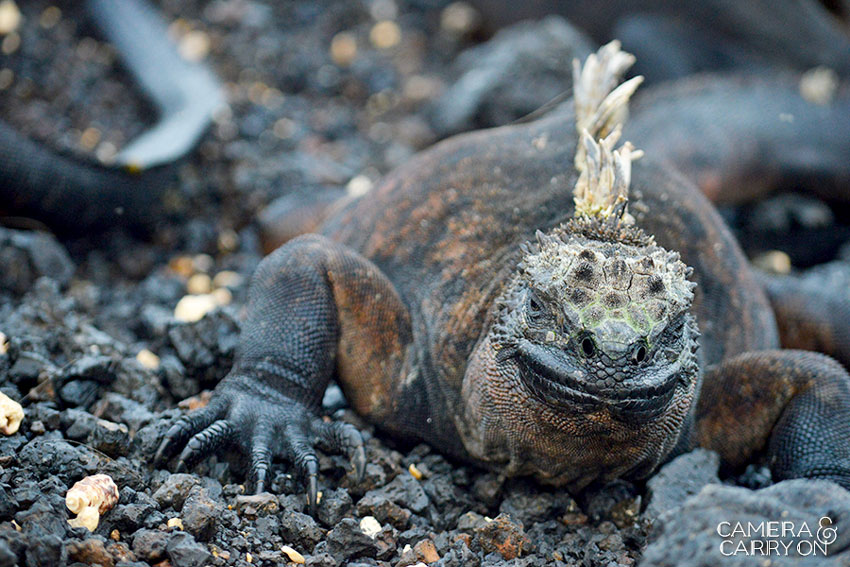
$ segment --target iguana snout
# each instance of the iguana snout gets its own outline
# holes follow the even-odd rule
[[[632,348],[624,350],[617,359],[599,349],[589,353],[582,350],[583,357],[578,358],[571,352],[544,344],[536,344],[524,339],[518,344],[516,358],[523,381],[542,399],[552,405],[569,406],[571,410],[577,409],[586,412],[607,408],[614,419],[635,425],[654,421],[669,406],[677,385],[682,385],[689,377],[684,376],[680,362],[657,364],[636,355],[646,350],[645,345],[636,345]]]

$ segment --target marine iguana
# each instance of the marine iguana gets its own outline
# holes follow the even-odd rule
[[[159,461],[182,449],[176,468],[185,469],[226,442],[236,443],[251,459],[250,478],[257,492],[266,489],[272,456],[285,456],[306,479],[309,505],[316,506],[318,460],[313,446],[348,454],[360,475],[366,459],[360,433],[352,425],[319,418],[323,392],[333,377],[356,412],[391,435],[426,441],[442,451],[510,475],[528,475],[572,490],[617,477],[643,478],[676,453],[698,445],[718,451],[726,465],[736,467],[764,453],[776,479],[800,477],[829,478],[850,489],[850,377],[842,366],[824,354],[780,349],[774,315],[739,248],[707,199],[684,177],[648,156],[630,166],[637,153],[628,143],[616,148],[629,99],[640,79],[616,85],[633,61],[614,41],[576,70],[575,112],[558,112],[531,123],[466,134],[440,143],[390,174],[373,193],[340,209],[323,223],[319,233],[295,237],[263,260],[252,279],[248,307],[233,368],[215,390],[208,406],[181,417],[168,431],[155,457]]]

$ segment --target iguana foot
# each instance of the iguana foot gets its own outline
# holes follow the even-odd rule
[[[279,455],[294,464],[296,471],[307,484],[308,507],[315,513],[318,489],[318,458],[313,447],[317,445],[330,452],[348,454],[358,479],[363,477],[366,461],[361,433],[352,425],[340,422],[325,421],[305,405],[285,396],[254,379],[243,376],[232,376],[220,384],[208,406],[179,418],[167,432],[155,456],[155,462],[160,463],[175,453],[178,447],[184,446],[176,466],[177,471],[185,471],[201,459],[226,444],[235,443],[251,460],[249,480],[255,492],[263,492],[267,486],[270,466],[274,455]]]

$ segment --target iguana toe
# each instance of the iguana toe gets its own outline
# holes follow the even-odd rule
[[[205,429],[221,417],[221,407],[217,404],[211,404],[179,418],[167,431],[154,457],[154,464],[159,465],[167,460],[196,433]]]

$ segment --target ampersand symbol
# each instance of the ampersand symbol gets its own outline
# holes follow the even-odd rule
[[[834,542],[837,538],[837,528],[832,526],[833,523],[830,517],[824,516],[819,521],[819,527],[816,534],[817,540],[823,544],[828,545]]]

